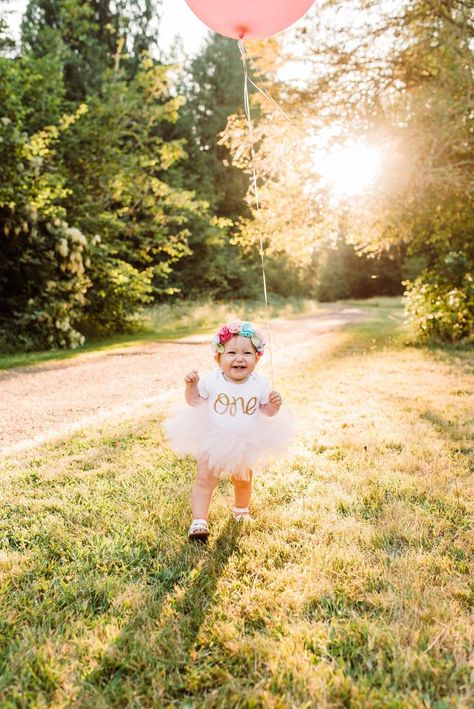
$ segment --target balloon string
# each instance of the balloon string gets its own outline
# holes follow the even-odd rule
[[[288,115],[279,105],[272,97],[268,92],[263,89],[259,85],[252,81],[252,79],[248,78],[248,82],[253,86],[266,98],[267,98],[284,117],[293,127],[297,127]]]
[[[251,112],[248,85],[250,81],[260,92],[264,93],[249,77],[246,57],[247,55],[246,49],[243,41],[239,39],[238,44],[242,59],[244,70],[244,106],[248,124],[250,143],[250,148],[252,172],[252,177],[257,215],[258,218],[260,214],[260,208],[256,169],[256,159],[254,147],[253,126]],[[259,227],[259,248],[261,260],[263,287],[266,310],[266,319],[267,335],[269,351],[270,365],[272,389],[274,385],[274,377],[271,342],[270,316],[265,268],[265,258],[262,232]]]

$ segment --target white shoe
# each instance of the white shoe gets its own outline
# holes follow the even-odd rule
[[[238,522],[246,522],[251,521],[252,518],[249,512],[248,507],[242,508],[233,507],[232,512],[234,520]]]
[[[209,534],[208,522],[204,519],[194,519],[191,524],[188,533],[188,537],[190,540],[203,541],[207,541]]]

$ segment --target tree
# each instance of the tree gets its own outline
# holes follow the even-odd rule
[[[220,140],[230,115],[242,110],[243,106],[243,74],[239,51],[235,42],[214,32],[202,52],[193,61],[181,86],[186,102],[183,108],[178,126],[181,134],[186,138],[188,157],[193,167],[188,176],[190,186],[209,202],[216,215],[230,218],[235,220],[247,213],[244,199],[248,185],[248,179],[241,169],[232,165],[229,150]]]
[[[141,306],[156,297],[176,290],[169,280],[176,263],[189,252],[190,224],[199,220],[205,237],[207,229],[217,238],[222,224],[213,222],[206,203],[181,186],[182,180],[177,164],[185,157],[182,140],[168,138],[166,127],[177,120],[182,99],[172,94],[168,67],[161,66],[144,53],[132,71],[129,57],[124,56],[125,41],[119,43],[112,58],[107,37],[101,47],[96,23],[92,18],[90,34],[87,29],[95,3],[60,0],[30,4],[42,10],[26,23],[22,55],[0,59],[1,88],[0,145],[3,171],[0,180],[0,244],[3,258],[0,267],[1,304],[0,327],[9,340],[24,347],[73,346],[81,343],[85,332],[121,331],[133,326]],[[84,55],[75,57],[81,70],[73,82],[66,67],[77,38]],[[131,18],[120,18],[120,27],[127,27]],[[27,50],[34,37],[39,41],[33,51]],[[69,27],[76,12],[79,19],[77,25]],[[85,94],[87,101],[77,102]]]
[[[260,285],[258,251],[247,252],[234,242],[240,219],[250,214],[245,198],[249,181],[248,174],[232,163],[229,150],[221,139],[228,117],[243,108],[243,73],[239,52],[235,42],[215,33],[209,39],[203,50],[186,69],[178,87],[185,99],[174,134],[184,139],[187,159],[181,166],[183,183],[194,191],[199,198],[207,203],[214,218],[209,225],[199,217],[191,224],[188,242],[191,253],[183,258],[177,266],[172,280],[183,293],[207,294],[217,298],[232,296],[255,297],[259,295]]]
[[[150,50],[155,42],[159,3],[151,0],[46,0],[30,0],[22,21],[22,51],[40,58],[54,53],[62,59],[67,100],[74,102],[84,101],[89,95],[100,94],[104,79],[104,73],[115,66],[118,46],[123,49],[122,64],[131,79],[139,66],[141,54]]]
[[[100,236],[101,258],[92,261],[90,275],[94,287],[89,291],[87,313],[88,325],[96,324],[103,330],[107,323],[125,326],[126,322],[109,314],[110,294],[103,260],[110,262],[113,277],[109,287],[115,292],[114,280],[117,269],[125,269],[126,273],[146,274],[155,296],[173,292],[176,287],[168,282],[175,263],[189,253],[190,222],[198,216],[206,223],[206,204],[194,198],[193,193],[174,184],[168,173],[185,156],[182,140],[163,140],[163,124],[175,123],[181,103],[181,98],[171,96],[167,67],[158,65],[145,56],[133,81],[128,81],[120,68],[111,72],[100,97],[90,98],[88,115],[74,127],[62,144],[61,158],[71,192],[67,200],[68,212],[85,234]]]
[[[59,139],[82,114],[85,107],[80,107],[75,114],[63,116],[57,126],[50,126],[30,135],[24,130],[23,121],[28,114],[21,101],[23,87],[29,86],[31,75],[27,68],[37,77],[37,66],[28,67],[27,61],[17,62],[11,59],[0,58],[0,102],[3,114],[0,119],[0,159],[2,166],[0,185],[0,324],[0,334],[7,343],[29,349],[33,347],[74,347],[83,342],[83,337],[76,327],[89,283],[85,270],[87,263],[87,240],[80,230],[68,223],[66,212],[59,204],[68,192],[63,176],[57,172],[55,164],[56,146]],[[50,102],[56,102],[53,94]]]
[[[10,35],[8,29],[8,23],[6,18],[7,12],[0,10],[0,54],[6,54],[14,49],[15,43],[13,39]]]
[[[474,221],[472,202],[474,64],[472,50],[474,23],[473,8],[462,0],[418,0],[382,5],[371,0],[335,1],[322,2],[296,37],[306,46],[303,64],[309,79],[286,87],[277,79],[271,89],[297,127],[290,128],[280,119],[257,126],[258,163],[265,187],[260,227],[280,249],[286,238],[290,250],[295,242],[302,254],[327,233],[336,234],[341,215],[346,215],[348,240],[369,253],[386,250],[397,244],[424,269],[420,283],[435,281],[443,290],[443,300],[448,305],[450,288],[462,289],[467,303],[474,261],[472,231]],[[374,190],[358,198],[342,199],[337,203],[330,197],[309,158],[312,144],[339,145],[350,139],[368,141],[385,149],[384,170]],[[460,282],[456,280],[447,264],[455,261],[466,266]],[[456,337],[466,336],[473,319],[471,314],[456,331]],[[276,145],[282,146],[284,169],[276,167]],[[286,58],[301,62],[301,58],[287,53]],[[292,157],[298,151],[299,161]]]
[[[377,120],[395,147],[390,165],[385,174],[376,233],[380,241],[407,243],[408,255],[420,258],[424,268],[413,281],[407,281],[408,313],[416,335],[454,341],[468,338],[474,330],[474,222],[472,169],[474,165],[474,60],[472,50],[474,31],[474,16],[472,8],[462,1],[420,0],[409,5],[399,18],[404,34],[404,41],[391,60],[391,72],[400,86],[398,91],[385,96],[381,104],[385,114]]]

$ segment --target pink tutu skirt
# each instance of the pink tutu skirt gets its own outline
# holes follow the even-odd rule
[[[193,407],[189,406],[182,407],[171,417],[165,420],[164,429],[171,448],[180,455],[191,455],[198,460],[206,461],[216,477],[223,478],[235,477],[246,480],[249,478],[249,471],[259,470],[272,458],[285,452],[294,436],[294,426],[293,417],[283,405],[276,416],[269,417],[261,413],[248,429],[242,432],[223,429],[216,426],[209,418],[205,404]]]

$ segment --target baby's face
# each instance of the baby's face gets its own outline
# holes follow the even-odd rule
[[[249,338],[238,335],[236,335],[224,345],[224,353],[216,355],[216,360],[223,371],[225,376],[229,381],[238,382],[245,382],[253,371],[257,363],[257,357],[255,348]]]

